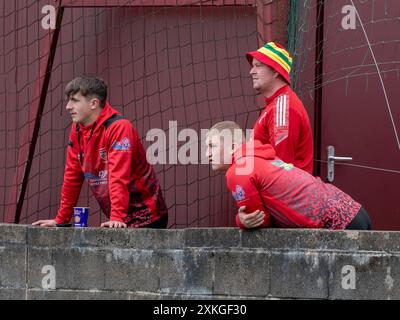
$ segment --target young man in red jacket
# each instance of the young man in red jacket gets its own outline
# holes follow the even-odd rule
[[[147,161],[146,154],[136,131],[129,120],[125,119],[107,103],[107,86],[101,79],[87,77],[78,77],[67,84],[65,91],[68,101],[66,109],[70,114],[73,122],[70,134],[67,150],[67,158],[61,195],[61,203],[57,215],[54,220],[44,220],[36,221],[33,225],[48,227],[53,227],[70,221],[79,196],[83,181],[86,180],[91,188],[103,212],[110,220],[100,226],[114,228],[139,227],[166,228],[168,221],[167,208],[162,195],[161,189],[152,166]]]
[[[305,171],[285,162],[278,158],[274,149],[270,144],[263,144],[257,140],[242,144],[244,137],[241,128],[234,122],[228,121],[215,124],[206,137],[207,149],[207,155],[214,170],[226,172],[226,183],[239,207],[245,207],[247,213],[255,211],[255,214],[237,213],[236,222],[240,228],[247,229],[260,227],[301,228],[323,228],[335,230],[347,229],[370,230],[371,224],[368,214],[359,203],[333,185],[325,183]]]

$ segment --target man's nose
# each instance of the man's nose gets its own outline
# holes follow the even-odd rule
[[[66,110],[71,110],[72,108],[70,101],[66,104]]]

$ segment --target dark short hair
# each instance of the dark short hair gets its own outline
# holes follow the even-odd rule
[[[99,99],[100,107],[103,108],[105,104],[107,97],[107,86],[104,81],[98,78],[94,77],[85,76],[81,76],[74,79],[67,84],[65,88],[65,93],[68,99],[72,95],[73,95],[79,92],[84,97],[90,98],[94,96]]]

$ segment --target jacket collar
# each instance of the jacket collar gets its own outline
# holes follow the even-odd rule
[[[270,103],[285,92],[289,87],[289,85],[284,85],[283,87],[278,90],[270,97],[266,98],[266,103],[268,104]]]
[[[78,125],[77,123],[76,127],[76,131],[82,130],[82,132],[92,132],[97,128],[101,127],[101,125],[113,115],[115,114],[119,114],[119,112],[110,106],[110,105],[107,100],[103,109],[97,118],[95,122],[87,126],[84,126],[80,124]]]

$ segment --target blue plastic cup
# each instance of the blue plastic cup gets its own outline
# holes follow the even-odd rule
[[[74,227],[79,227],[77,228],[83,227],[87,227],[88,218],[89,214],[89,207],[75,207],[73,208],[74,212],[73,217],[74,223]]]

